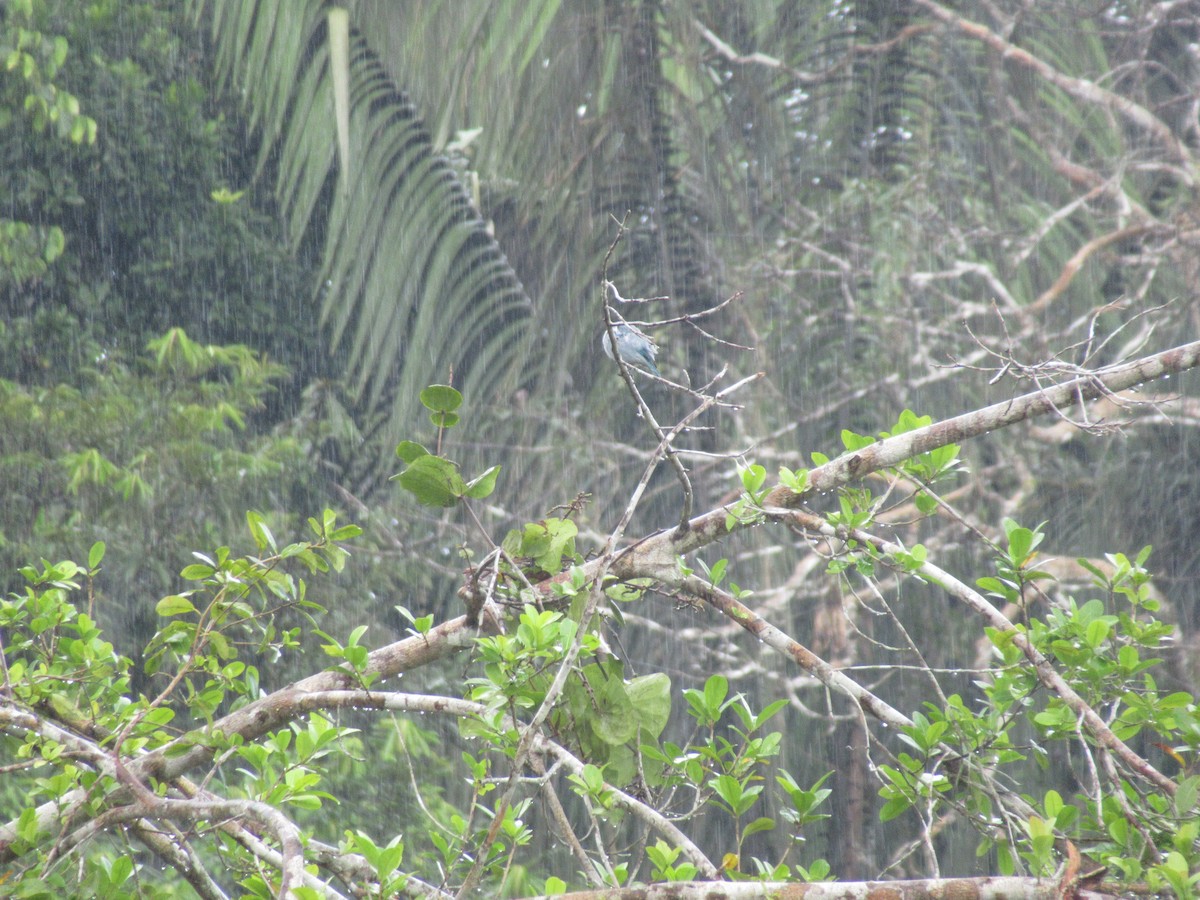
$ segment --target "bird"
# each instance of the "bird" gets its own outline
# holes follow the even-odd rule
[[[605,354],[611,359],[615,359],[612,348],[612,338],[615,337],[616,346],[621,358],[625,363],[643,368],[658,377],[662,377],[655,364],[655,358],[658,351],[657,345],[646,335],[636,327],[623,322],[613,323],[611,338],[608,329],[603,332],[602,343]]]

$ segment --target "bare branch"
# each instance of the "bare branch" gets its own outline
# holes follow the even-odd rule
[[[938,19],[986,45],[1000,54],[1002,59],[1014,62],[1034,72],[1048,82],[1060,88],[1076,99],[1107,109],[1153,137],[1180,165],[1171,168],[1171,173],[1189,187],[1195,185],[1195,160],[1187,147],[1180,142],[1163,121],[1129,98],[1109,91],[1088,80],[1067,76],[1026,50],[1015,45],[981,24],[968,20],[933,0],[914,0],[917,4]]]

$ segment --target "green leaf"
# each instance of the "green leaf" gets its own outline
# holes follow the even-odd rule
[[[187,596],[180,595],[171,595],[161,599],[156,606],[156,614],[166,617],[197,612],[196,608]]]
[[[875,443],[875,438],[868,436],[860,435],[846,429],[843,429],[841,433],[841,439],[844,446],[847,451],[856,451],[862,449]]]
[[[1087,627],[1085,639],[1089,646],[1094,649],[1098,648],[1107,638],[1110,632],[1109,624],[1103,619],[1096,619],[1089,623]]]
[[[104,557],[106,549],[106,544],[102,541],[97,541],[90,548],[88,559],[88,568],[93,571],[99,566]]]
[[[529,557],[545,572],[555,573],[561,570],[564,556],[575,556],[574,540],[578,533],[578,528],[572,520],[549,517],[537,522],[527,523],[521,532],[509,532],[503,543],[504,549],[516,557]]]
[[[909,799],[902,796],[895,796],[886,803],[879,813],[880,822],[886,822],[890,821],[909,809],[912,805]]]
[[[744,796],[743,787],[740,781],[732,775],[722,774],[713,779],[710,784],[715,792],[731,809],[736,811],[743,802]]]
[[[748,837],[753,834],[773,830],[775,826],[775,820],[768,817],[759,817],[744,828],[743,833],[743,837]]]
[[[260,553],[269,547],[274,552],[278,551],[274,537],[266,523],[263,515],[253,510],[247,510],[246,515],[247,524],[257,547]]]
[[[118,887],[124,884],[132,874],[134,869],[134,864],[132,859],[127,856],[121,856],[113,860],[108,872],[108,877],[111,887]]]
[[[766,480],[766,469],[762,466],[757,464],[753,464],[740,469],[740,476],[743,486],[747,493],[755,495],[761,490]]]
[[[175,711],[169,707],[158,707],[148,711],[143,720],[146,723],[155,726],[160,727],[172,721],[175,717]]]
[[[638,723],[633,706],[624,684],[612,677],[605,678],[601,676],[595,679],[589,678],[594,694],[596,705],[591,721],[592,732],[603,742],[610,745],[624,744],[634,738],[637,732]]]
[[[626,691],[644,736],[657,739],[665,728],[671,712],[671,678],[665,673],[660,672],[634,678],[626,686]]]
[[[428,451],[420,444],[412,441],[405,440],[400,442],[396,447],[395,454],[407,464],[411,464],[417,459],[423,456],[428,455]]]
[[[1192,776],[1179,782],[1178,788],[1173,799],[1177,817],[1183,818],[1194,815],[1197,809],[1198,795],[1200,791],[1200,776]]]
[[[1054,821],[1064,806],[1061,796],[1057,791],[1051,790],[1046,792],[1043,803],[1043,808],[1046,813],[1049,820]]]
[[[329,539],[333,541],[345,541],[360,536],[363,532],[362,528],[354,524],[347,525],[338,527],[328,534]]]
[[[494,490],[501,467],[497,465],[491,467],[481,474],[466,484],[466,496],[472,499],[483,499],[491,495]]]
[[[897,422],[893,427],[890,432],[885,432],[885,436],[892,436],[897,434],[906,433],[932,424],[932,417],[928,415],[919,416],[910,409],[905,408],[899,416]]]
[[[402,487],[410,492],[423,505],[434,507],[450,507],[456,504],[465,491],[466,487],[455,464],[443,458],[431,455],[425,455],[414,460],[402,473],[393,477]]]
[[[46,242],[43,257],[47,263],[53,263],[61,256],[65,249],[65,236],[60,227],[52,226],[47,233]]]
[[[728,680],[722,675],[712,675],[706,681],[704,689],[704,697],[706,708],[712,713],[719,716],[722,705],[728,693]]]
[[[756,730],[760,728],[768,721],[782,710],[788,706],[789,701],[785,699],[780,699],[772,702],[753,718],[753,728]]]
[[[1027,558],[1033,544],[1033,532],[1025,528],[1018,527],[1010,530],[1008,534],[1009,542],[1009,556],[1015,564],[1023,563]]]
[[[446,385],[432,385],[427,387],[420,392],[420,402],[430,411],[438,413],[449,413],[459,408],[463,401],[462,394],[453,387]]]
[[[938,499],[924,491],[918,491],[914,498],[915,504],[922,515],[931,515],[938,507]]]

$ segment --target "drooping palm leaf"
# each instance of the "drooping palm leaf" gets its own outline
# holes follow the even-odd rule
[[[422,385],[451,379],[467,393],[490,398],[514,389],[527,376],[526,346],[530,303],[518,278],[472,205],[450,164],[437,153],[431,136],[414,106],[393,82],[362,35],[351,31],[348,58],[350,167],[338,166],[334,92],[325,15],[333,6],[320,0],[194,0],[191,8],[198,21],[208,14],[221,81],[243,99],[249,122],[260,139],[260,172],[274,171],[274,192],[294,248],[319,237],[322,250],[319,321],[327,332],[331,351],[344,360],[345,386],[365,421],[377,422],[370,452],[361,455],[358,474],[369,478],[381,474],[395,442],[412,428],[412,406]]]

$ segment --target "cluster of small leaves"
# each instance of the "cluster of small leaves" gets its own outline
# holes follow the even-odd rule
[[[19,706],[98,742],[115,738],[124,757],[172,743],[181,750],[195,742],[231,749],[242,763],[238,792],[274,805],[314,811],[332,796],[318,788],[323,778],[319,761],[337,749],[344,753],[349,732],[314,714],[305,726],[295,725],[247,745],[236,735],[219,735],[207,727],[221,708],[259,695],[259,671],[239,658],[247,646],[277,655],[300,645],[300,629],[279,630],[272,615],[287,606],[318,613],[321,607],[305,599],[305,582],[284,571],[294,561],[310,572],[338,571],[344,566],[348,552],[339,544],[359,534],[358,526],[338,524],[334,513],[325,510],[320,519],[309,519],[313,539],[279,547],[262,516],[250,512],[247,524],[261,556],[236,557],[223,547],[186,568],[180,575],[197,587],[161,599],[156,612],[168,620],[145,650],[145,671],[167,687],[154,699],[132,690],[130,658],[118,655],[79,601],[90,597],[107,548],[100,542],[91,547],[87,567],[69,561],[22,568],[26,589],[0,600],[0,626],[5,630],[6,694]],[[34,852],[51,838],[38,828],[37,805],[82,789],[88,792],[83,814],[99,815],[116,782],[92,768],[74,761],[68,747],[31,728],[22,738],[11,732],[3,740],[3,752],[29,776],[3,792],[3,805],[17,822],[18,841],[12,849],[18,856]],[[98,896],[123,897],[121,885],[136,874],[132,858],[103,844],[91,848],[70,890],[86,894],[97,884]],[[59,884],[61,873],[36,871],[21,877],[22,890]],[[230,842],[226,853],[233,869],[242,865]]]
[[[1200,776],[1188,775],[1185,760],[1200,752],[1200,709],[1190,692],[1160,690],[1152,671],[1162,660],[1153,655],[1174,630],[1153,616],[1159,607],[1150,590],[1150,575],[1144,567],[1152,549],[1146,546],[1133,561],[1119,553],[1107,557],[1113,571],[1106,573],[1084,559],[1079,562],[1093,573],[1094,585],[1103,596],[1080,603],[1072,598],[1048,611],[1044,619],[1031,617],[1026,625],[1018,625],[1037,649],[1057,663],[1064,676],[1093,709],[1103,709],[1115,736],[1128,743],[1146,731],[1181,766],[1176,795],[1137,788],[1125,777],[1099,800],[1082,790],[1071,803],[1047,811],[1044,821],[1058,833],[1066,832],[1087,841],[1087,854],[1133,881],[1145,879],[1161,888],[1176,882],[1180,871],[1195,871],[1200,864],[1200,812],[1196,804]],[[1077,715],[1056,695],[1035,707],[1027,701],[1036,688],[1019,651],[1011,644],[1012,632],[988,634],[1007,666],[989,693],[999,703],[1024,702],[1029,719],[1045,741],[1079,739]],[[1045,862],[1036,847],[1036,826],[1031,825],[1030,861]]]
[[[253,645],[255,654],[275,657],[300,645],[302,627],[280,628],[274,616],[286,608],[312,613],[324,612],[321,606],[307,599],[305,581],[292,575],[284,566],[289,560],[298,563],[311,573],[343,570],[349,553],[338,544],[358,536],[362,531],[357,525],[337,525],[335,512],[325,510],[320,521],[312,517],[307,521],[314,539],[279,547],[262,514],[247,512],[249,531],[261,556],[235,557],[228,547],[220,547],[212,554],[194,554],[199,561],[184,568],[180,576],[198,587],[165,597],[156,606],[159,615],[173,619],[156,633],[146,650],[145,670],[152,675],[166,665],[204,672],[210,681],[188,701],[193,711],[210,716],[223,701],[226,685],[242,683],[250,690],[257,687],[257,677],[237,661],[240,645]]]
[[[0,488],[12,501],[0,517],[0,561],[10,573],[29,558],[68,556],[86,539],[101,537],[114,549],[108,560],[105,588],[118,598],[146,589],[158,594],[172,589],[174,560],[132,550],[169,532],[194,547],[209,544],[214,533],[230,533],[248,505],[269,504],[274,496],[304,490],[306,460],[300,443],[285,435],[254,435],[252,420],[284,371],[243,346],[204,345],[192,340],[179,328],[149,343],[144,359],[128,366],[112,359],[92,375],[86,388],[60,384],[47,388],[0,381]],[[145,641],[155,625],[145,605],[124,610],[111,603],[100,607],[104,617],[126,613],[135,640]]]
[[[516,889],[513,878],[506,871],[516,850],[529,844],[534,836],[525,818],[533,799],[528,798],[504,807],[497,822],[495,810],[480,802],[472,802],[466,814],[452,813],[447,823],[429,831],[428,838],[437,850],[433,855],[435,866],[449,883],[460,881],[478,860],[480,850],[486,845],[487,849],[482,861],[482,877],[485,883],[504,883],[511,889]],[[488,833],[496,833],[499,838],[487,844]]]
[[[541,705],[568,648],[575,639],[578,622],[560,613],[527,605],[513,634],[481,638],[476,642],[484,674],[468,679],[468,698],[484,704],[493,712],[478,721],[462,721],[460,729],[467,738],[480,738],[507,757],[516,751],[519,719]],[[563,693],[566,702],[552,713],[549,722],[555,738],[581,747],[588,746],[602,765],[620,742],[630,741],[630,735],[619,733],[630,722],[637,731],[630,694],[624,689],[620,664],[591,663],[574,671]],[[465,867],[475,849],[484,845],[488,829],[499,827],[502,838],[489,846],[484,872],[498,880],[507,849],[527,843],[531,836],[522,818],[530,800],[524,800],[504,809],[500,823],[494,823],[496,812],[482,801],[497,786],[490,777],[492,759],[463,753],[475,788],[468,813],[450,815],[446,833],[431,833],[431,839],[440,853],[439,864],[449,873]],[[589,763],[583,779],[577,779],[576,790],[583,793],[594,783],[601,806],[607,804],[597,765]],[[595,634],[582,635],[583,655],[592,656],[600,646]],[[589,693],[596,683],[602,688],[593,709]]]
[[[754,525],[763,519],[762,507],[767,494],[765,469],[756,463],[738,467],[743,493],[726,511],[726,528],[730,529],[737,525]],[[838,490],[838,508],[826,514],[826,520],[833,526],[850,530],[870,527],[875,518],[879,501],[869,488],[846,485]],[[893,471],[926,487],[957,471],[961,463],[958,445],[950,444],[909,458]],[[850,540],[839,557],[831,561],[829,571],[837,575],[853,565],[867,578],[874,574],[875,559],[869,547],[860,547],[857,541]],[[882,431],[879,436],[884,439],[925,427],[933,422],[930,416],[918,416],[906,408],[890,431]],[[779,470],[779,484],[796,494],[802,494],[808,489],[808,469],[795,471],[785,467]],[[874,444],[877,438],[843,429],[841,437],[845,452],[852,453]],[[922,488],[914,493],[913,499],[919,511],[926,516],[937,508],[937,500]],[[918,570],[925,560],[925,548],[918,547],[898,561],[909,571]],[[813,465],[822,466],[831,461],[824,453],[812,452]]]
[[[448,508],[468,499],[483,499],[491,495],[494,490],[500,467],[492,466],[476,477],[468,481],[463,478],[456,463],[442,456],[431,453],[422,445],[413,441],[403,441],[396,447],[396,455],[406,464],[404,470],[391,478],[425,506]],[[456,410],[462,405],[462,395],[452,387],[444,385],[433,385],[421,390],[420,402],[429,411],[432,424],[437,428],[439,449],[444,431],[459,424],[460,418]]]
[[[762,506],[767,494],[766,483],[766,469],[757,463],[738,467],[739,477],[743,491],[739,499],[729,506],[726,511],[725,528],[730,531],[736,525],[755,525],[763,520]]]
[[[16,86],[17,95],[7,103],[0,103],[0,131],[11,128],[18,105],[36,133],[44,132],[52,124],[57,136],[77,144],[95,142],[97,126],[95,120],[81,113],[79,99],[54,82],[70,50],[68,40],[61,35],[46,34],[33,27],[35,0],[17,0],[9,4],[0,26],[0,64],[8,92]],[[65,250],[66,239],[63,230],[57,225],[0,218],[0,289],[7,284],[18,286],[43,276]]]
[[[881,764],[878,771],[885,782],[878,793],[885,802],[880,812],[881,821],[890,821],[911,808],[926,810],[932,807],[938,795],[948,792],[952,786],[949,778],[943,772],[927,772],[929,759],[938,755],[939,744],[949,725],[941,715],[936,715],[931,719],[917,711],[912,715],[913,725],[902,729],[900,739],[918,752],[916,756],[903,751],[896,753],[896,765]]]
[[[438,871],[444,883],[459,883],[478,862],[482,867],[480,876],[484,884],[514,883],[509,870],[515,850],[528,844],[533,835],[524,818],[532,800],[524,799],[504,806],[499,812],[485,800],[497,787],[497,780],[492,777],[493,759],[485,753],[475,755],[464,750],[461,755],[471,792],[464,809],[447,803],[435,812],[427,811],[429,827],[422,835],[429,841],[426,846],[416,845],[414,865]],[[483,685],[484,679],[475,679],[468,696],[486,697],[498,705],[495,717],[483,722],[462,722],[461,729],[469,737],[483,737],[492,746],[512,752],[518,740],[517,731],[504,723],[506,700],[497,692],[488,691]],[[531,630],[526,632],[527,637],[541,629],[539,625],[530,622]],[[489,842],[489,834],[497,838]]]
[[[236,754],[241,765],[239,772],[244,776],[239,787],[249,797],[279,808],[287,806],[310,811],[320,810],[326,802],[337,802],[333,796],[319,787],[324,779],[324,766],[320,761],[334,753],[346,753],[349,743],[348,738],[355,733],[354,729],[339,727],[319,713],[313,713],[305,724],[294,723],[255,742],[236,746]]]
[[[863,578],[872,578],[875,574],[879,555],[871,543],[863,543],[852,537],[846,537],[838,553],[829,560],[825,570],[830,574],[840,575],[852,569]],[[847,517],[856,519],[861,517],[863,513],[853,511],[854,501],[848,492],[839,492],[839,501],[840,511],[826,514],[826,520],[834,524],[845,521]],[[901,565],[908,565],[904,559],[899,559]],[[922,552],[917,548],[913,548],[917,553]]]
[[[59,226],[42,226],[0,217],[0,283],[9,282],[18,285],[44,275],[49,267],[60,257],[65,247],[65,237]]]
[[[106,546],[98,541],[91,549],[87,568],[68,560],[21,568],[21,574],[27,582],[25,590],[0,600],[0,627],[4,627],[7,659],[6,688],[17,701],[32,708],[48,704],[52,709],[82,719],[101,709],[111,710],[129,687],[130,659],[117,655],[112,644],[104,639],[92,617],[72,602],[72,596],[82,589],[81,581],[90,587],[104,556]]]
[[[983,827],[979,853],[996,852],[1001,872],[1011,874],[1022,864],[1035,874],[1050,875],[1060,865],[1058,840],[1068,838],[1090,857],[1131,881],[1147,881],[1158,890],[1169,889],[1190,897],[1189,875],[1200,863],[1200,776],[1189,775],[1185,760],[1200,752],[1200,711],[1192,694],[1161,691],[1151,671],[1161,660],[1152,655],[1173,630],[1152,615],[1157,609],[1145,564],[1151,551],[1147,546],[1132,561],[1121,553],[1109,555],[1109,573],[1084,559],[1079,562],[1093,574],[1097,596],[1082,602],[1068,598],[1007,631],[986,631],[1002,664],[980,686],[983,700],[973,706],[954,693],[943,708],[928,703],[901,737],[916,752],[897,754],[897,765],[881,766],[885,821],[915,807],[927,815],[940,796],[962,783],[944,765],[949,757],[967,759],[995,770],[1032,756],[1043,766],[1050,762],[1050,743],[1074,742],[1083,759],[1080,790],[1070,799],[1053,792],[1025,799],[1042,813],[1026,821],[1023,833],[1000,834],[989,827],[998,811],[988,790],[971,786],[965,793],[966,805]],[[1128,742],[1146,732],[1180,767],[1175,796],[1138,785],[1114,772],[1107,775],[1095,758],[1106,752],[1085,735],[1077,714],[1061,697],[1043,690],[1035,669],[1013,640],[1016,633],[1023,633],[1093,709],[1102,709],[1116,737]],[[1036,569],[1036,549],[1045,537],[1040,527],[1031,529],[1006,520],[1007,544],[997,560],[997,575],[978,579],[979,587],[1006,601],[1024,605],[1031,602],[1029,586],[1052,579],[1047,572]],[[1025,735],[1030,728],[1037,737],[1031,741]],[[1097,794],[1094,779],[1105,785]]]
[[[339,849],[344,852],[357,854],[365,859],[374,871],[374,876],[379,886],[379,895],[385,897],[397,895],[406,887],[409,879],[407,874],[399,871],[404,857],[405,845],[399,836],[395,836],[382,846],[378,845],[367,833],[360,831],[346,831]]]
[[[576,549],[575,540],[579,530],[571,519],[555,517],[547,517],[535,522],[526,523],[522,528],[509,531],[502,543],[502,549],[519,565],[526,576],[539,577],[556,574],[561,571],[565,559],[576,565],[583,561]]]
[[[875,520],[881,501],[870,489],[859,485],[840,487],[837,498],[838,508],[826,514],[825,519],[835,527],[848,530],[869,528]],[[929,486],[955,472],[960,464],[958,446],[951,444],[911,457],[890,471],[901,477]],[[852,568],[864,578],[873,577],[879,555],[869,546],[848,537],[841,552],[830,561],[826,571],[832,574],[840,574]],[[927,426],[933,421],[930,416],[918,416],[907,408],[900,415],[891,430],[880,432],[879,438],[886,439]],[[927,559],[927,549],[918,543],[909,549],[893,555],[892,560],[908,573],[918,573]],[[852,453],[876,443],[876,438],[843,429],[841,439],[846,452]],[[923,488],[915,491],[911,498],[921,515],[931,515],[938,505],[934,496]],[[814,451],[812,458],[816,465],[823,465],[831,461],[823,454]],[[808,480],[788,471],[789,478],[802,485]]]
[[[959,445],[947,444],[905,460],[891,472],[926,486],[930,486],[958,470],[961,464]],[[877,502],[870,491],[862,488],[845,487],[839,493],[842,501],[838,510],[829,517],[831,524],[852,528],[866,528],[873,520]],[[880,432],[879,439],[887,439],[931,425],[931,416],[919,416],[906,408],[890,430]],[[876,437],[860,434],[845,429],[840,433],[845,452],[852,453],[876,443]],[[917,490],[912,500],[923,515],[930,515],[938,505],[936,499],[925,490]],[[823,454],[814,452],[812,456],[815,464],[823,465],[830,460]]]
[[[113,900],[170,900],[178,895],[178,887],[158,885],[143,877],[132,856],[97,852],[80,858],[76,872],[65,872],[60,869],[36,874],[26,873],[19,876],[19,881],[6,896],[37,898],[66,897],[101,897]],[[22,829],[22,842],[33,842],[37,836]],[[7,873],[2,885],[12,880],[11,873]]]
[[[958,444],[947,444],[906,459],[898,468],[898,472],[922,485],[930,486],[958,471],[961,467],[960,448]],[[933,421],[931,416],[919,416],[910,410],[905,409],[890,430],[881,432],[880,437],[885,439],[929,426]],[[913,498],[918,510],[925,515],[931,514],[937,506],[937,500],[924,490],[918,490]]]
[[[601,644],[596,633],[590,630],[582,636],[582,657],[597,660],[577,666],[563,688],[562,701],[548,718],[553,736],[589,763],[603,768],[609,784],[629,784],[643,767],[636,753],[639,739],[656,739],[665,727],[670,711],[670,678],[662,673],[625,679],[623,662],[609,658],[596,659]],[[526,606],[513,633],[478,639],[483,675],[468,679],[468,698],[487,705],[495,714],[484,723],[467,722],[462,725],[465,734],[481,734],[501,747],[516,738],[512,726],[520,716],[540,707],[578,628],[577,621],[563,613]]]
[[[41,132],[53,124],[57,136],[75,143],[95,143],[97,131],[95,120],[81,113],[79,99],[53,82],[69,53],[69,42],[61,35],[47,35],[31,27],[34,16],[34,0],[14,0],[8,5],[0,34],[0,53],[5,73],[14,73],[24,81],[26,92],[22,105],[35,131]],[[8,126],[11,112],[5,108],[0,114],[0,129]]]
[[[697,563],[703,571],[714,588],[720,588],[725,581],[728,567],[728,559],[723,558],[718,560],[710,566],[703,559],[697,559]],[[742,588],[730,579],[729,586],[729,591],[736,600],[741,601],[753,594],[752,590]],[[685,577],[693,574],[692,570],[686,566],[680,558],[679,565],[681,574]]]
[[[704,803],[724,813],[733,823],[735,840],[724,856],[722,869],[733,879],[789,880],[796,877],[819,881],[829,877],[829,866],[821,859],[807,867],[790,866],[783,860],[767,861],[756,858],[743,862],[745,840],[756,834],[776,829],[776,819],[767,815],[750,816],[763,800],[766,772],[781,749],[782,732],[765,730],[766,724],[788,704],[778,699],[756,714],[741,693],[730,696],[728,679],[720,675],[709,676],[703,688],[684,690],[684,697],[701,739],[684,746],[664,741],[661,746],[643,745],[642,754],[662,767],[660,776],[649,783],[666,788],[690,787]],[[786,798],[779,815],[789,824],[795,843],[803,840],[803,828],[827,817],[814,811],[831,793],[822,786],[828,774],[810,788],[802,788],[787,771],[779,770],[774,780]],[[665,845],[646,849],[657,874],[651,877],[669,880],[687,880],[696,874],[689,862],[674,866],[674,856]],[[728,724],[728,737],[718,726]]]
[[[712,676],[703,689],[683,693],[702,740],[682,746],[670,742],[658,743],[671,712],[671,681],[663,672],[627,679],[622,662],[602,655],[598,637],[590,630],[582,636],[582,662],[570,673],[559,702],[547,720],[551,736],[585,762],[582,770],[567,779],[594,819],[619,827],[627,815],[615,802],[614,789],[634,784],[651,793],[672,794],[687,786],[698,803],[722,812],[734,823],[735,842],[726,855],[725,873],[733,879],[828,878],[828,866],[821,860],[806,868],[782,860],[740,862],[747,838],[777,828],[776,818],[753,813],[763,801],[766,771],[780,751],[782,734],[764,727],[787,704],[781,700],[754,714],[743,695],[729,696],[729,683],[723,676]],[[576,619],[579,594],[568,613],[526,606],[513,632],[476,639],[482,673],[468,679],[468,698],[486,705],[491,712],[479,720],[462,722],[460,729],[467,738],[483,739],[505,758],[516,752],[520,720],[540,707],[579,628]],[[468,848],[481,846],[495,814],[483,801],[496,787],[491,758],[465,754],[475,790],[469,813],[452,815],[434,841],[447,872],[466,864],[459,858]],[[783,800],[781,813],[799,842],[805,827],[825,817],[815,810],[830,794],[820,783],[803,789],[787,772],[774,775]],[[680,849],[660,840],[646,847],[651,880],[689,880],[698,873],[693,863],[679,857]],[[509,848],[520,834],[522,806],[504,811],[503,827]],[[612,860],[616,884],[626,884],[633,860]],[[492,849],[486,864],[492,872],[502,861],[500,850]],[[565,889],[565,884],[547,882],[545,890]]]
[[[868,528],[874,520],[878,502],[871,489],[859,486],[846,485],[839,488],[837,496],[838,508],[825,514],[826,521],[836,528],[848,530]],[[869,578],[874,575],[876,560],[872,548],[848,537],[839,553],[828,562],[827,573],[839,575],[853,567],[862,577]],[[841,438],[847,451],[852,452],[874,443],[875,439],[867,436],[861,436],[844,429]],[[814,465],[821,466],[830,462],[829,456],[815,450],[811,455]]]
[[[977,584],[980,588],[1013,604],[1022,605],[1026,602],[1025,592],[1028,586],[1040,581],[1053,580],[1051,575],[1034,567],[1037,549],[1044,540],[1043,523],[1032,530],[1009,518],[1005,518],[1001,523],[1007,540],[996,561],[997,576],[987,576],[977,580]]]

